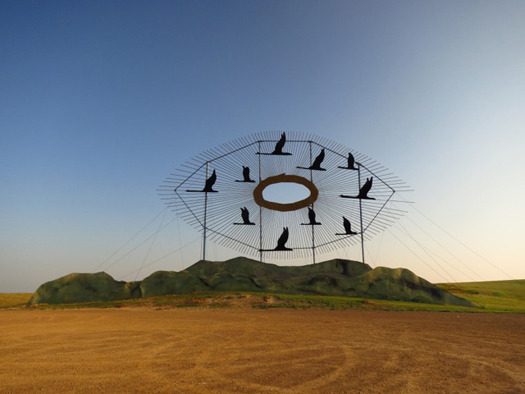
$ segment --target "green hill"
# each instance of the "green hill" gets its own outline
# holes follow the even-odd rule
[[[29,304],[47,303],[52,304],[103,301],[195,292],[237,292],[241,291],[288,294],[301,294],[357,297],[465,306],[473,306],[470,302],[430,283],[408,270],[400,268],[395,269],[380,267],[373,269],[368,265],[351,260],[336,259],[313,265],[284,267],[272,264],[263,263],[243,257],[239,257],[222,262],[200,261],[180,272],[160,271],[154,273],[139,282],[122,282],[116,281],[106,273],[86,274],[71,274],[41,285],[33,295]]]
[[[73,273],[49,282],[42,284],[32,296],[29,302],[30,305],[44,303],[53,304],[83,302],[93,302],[135,298],[140,297],[140,290],[137,282],[131,282],[115,281],[109,274],[102,272],[92,274],[82,273]]]

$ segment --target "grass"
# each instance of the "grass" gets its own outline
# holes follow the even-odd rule
[[[32,309],[65,309],[90,308],[153,307],[157,309],[174,308],[225,308],[244,307],[262,309],[287,308],[300,309],[308,309],[312,308],[341,310],[352,309],[400,311],[476,312],[509,313],[525,313],[525,280],[515,280],[513,281],[500,281],[438,284],[438,286],[456,295],[467,299],[475,304],[475,308],[447,305],[427,304],[421,303],[334,296],[275,294],[271,293],[227,292],[208,292],[158,296],[116,301],[48,305],[44,304],[28,307]],[[15,294],[0,293],[0,308],[17,307],[24,307],[32,294],[21,293]]]
[[[474,312],[479,311],[478,308],[473,308],[458,306],[448,305],[426,304],[422,303],[372,299],[335,296],[299,295],[275,295],[279,300],[290,301],[295,307],[328,309],[339,310],[353,309],[368,310],[407,311],[429,311],[452,312]]]
[[[337,296],[297,295],[293,295],[262,293],[238,293],[232,298],[231,293],[195,293],[178,295],[156,296],[129,300],[64,304],[41,304],[26,308],[33,309],[68,309],[91,308],[153,307],[157,309],[180,308],[230,308],[239,307],[233,300],[244,300],[240,307],[262,309],[288,308],[293,309],[320,309],[343,310],[356,309],[367,310],[406,311],[472,312],[494,312],[494,310],[479,308],[473,308],[448,305],[441,305],[383,300],[375,300]],[[273,300],[268,303],[268,299]]]
[[[512,312],[525,313],[525,280],[511,280],[509,281],[466,282],[464,283],[454,283],[438,284],[437,286],[446,290],[457,296],[465,298],[469,300],[480,308],[500,312]]]
[[[28,302],[32,295],[31,293],[0,293],[0,308],[17,307],[24,306]]]

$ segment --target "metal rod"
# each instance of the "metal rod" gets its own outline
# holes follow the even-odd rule
[[[263,207],[259,206],[259,255],[261,264],[263,262],[262,241],[262,208]],[[258,170],[259,184],[261,181],[261,155],[259,155],[258,160]],[[258,152],[261,152],[261,143],[259,140],[258,145]]]
[[[315,229],[314,231],[315,226],[311,224],[312,242],[312,260],[314,265],[316,263],[315,248]],[[312,164],[312,141],[309,141],[310,164],[311,166]],[[314,170],[310,169],[310,182],[314,183],[313,182],[313,171]],[[312,209],[314,209],[314,203],[312,203]]]
[[[207,226],[207,204],[208,192],[205,192],[204,214],[203,229],[203,260],[206,260],[206,246]],[[206,181],[208,178],[209,162],[207,160],[206,165]]]
[[[360,230],[361,240],[362,258],[362,262],[364,265],[365,261],[364,238],[363,221],[362,204],[362,200],[363,199],[359,198],[359,202],[360,222]],[[361,189],[361,165],[362,164],[358,163],[358,185],[360,191]]]

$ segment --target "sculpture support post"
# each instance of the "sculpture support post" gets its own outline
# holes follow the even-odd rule
[[[363,220],[362,207],[362,200],[363,199],[359,198],[359,204],[360,224],[361,241],[362,257],[362,262],[364,265],[365,261],[364,238]],[[361,165],[362,164],[358,163],[358,182],[359,190],[361,190]]]
[[[207,204],[208,192],[206,191],[205,193],[204,210],[203,233],[203,250],[202,259],[206,261],[206,246],[207,226]],[[206,179],[208,179],[209,163],[207,160],[206,165]]]
[[[311,227],[312,243],[312,259],[314,265],[316,263],[315,248],[315,232],[313,224]],[[312,163],[312,141],[309,141],[309,145],[310,163]],[[313,171],[314,170],[310,169],[310,181],[313,185]],[[312,205],[312,209],[314,208],[314,204],[312,201],[311,207]]]
[[[259,252],[260,262],[263,262],[262,239],[263,235],[262,234],[262,208],[263,207],[259,206]],[[261,155],[259,155],[258,160],[258,178],[259,176],[258,182],[260,183],[262,179],[261,174]],[[261,152],[261,143],[259,140],[258,145],[258,152]]]

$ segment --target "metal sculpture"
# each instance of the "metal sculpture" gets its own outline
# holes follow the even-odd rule
[[[407,191],[407,186],[375,161],[361,154],[322,137],[300,133],[266,132],[232,141],[201,154],[164,181],[159,190],[167,205],[173,208],[190,224],[203,232],[203,259],[206,259],[206,243],[208,238],[247,254],[258,255],[262,262],[264,258],[281,259],[311,256],[315,264],[317,254],[326,253],[338,248],[361,244],[363,263],[365,257],[364,242],[384,229],[404,213],[391,205],[395,192]],[[307,197],[290,202],[273,201],[265,196],[265,191],[269,186],[291,183],[304,187],[308,193]],[[359,231],[352,230],[351,222],[358,223]],[[340,231],[342,215],[344,232]]]

